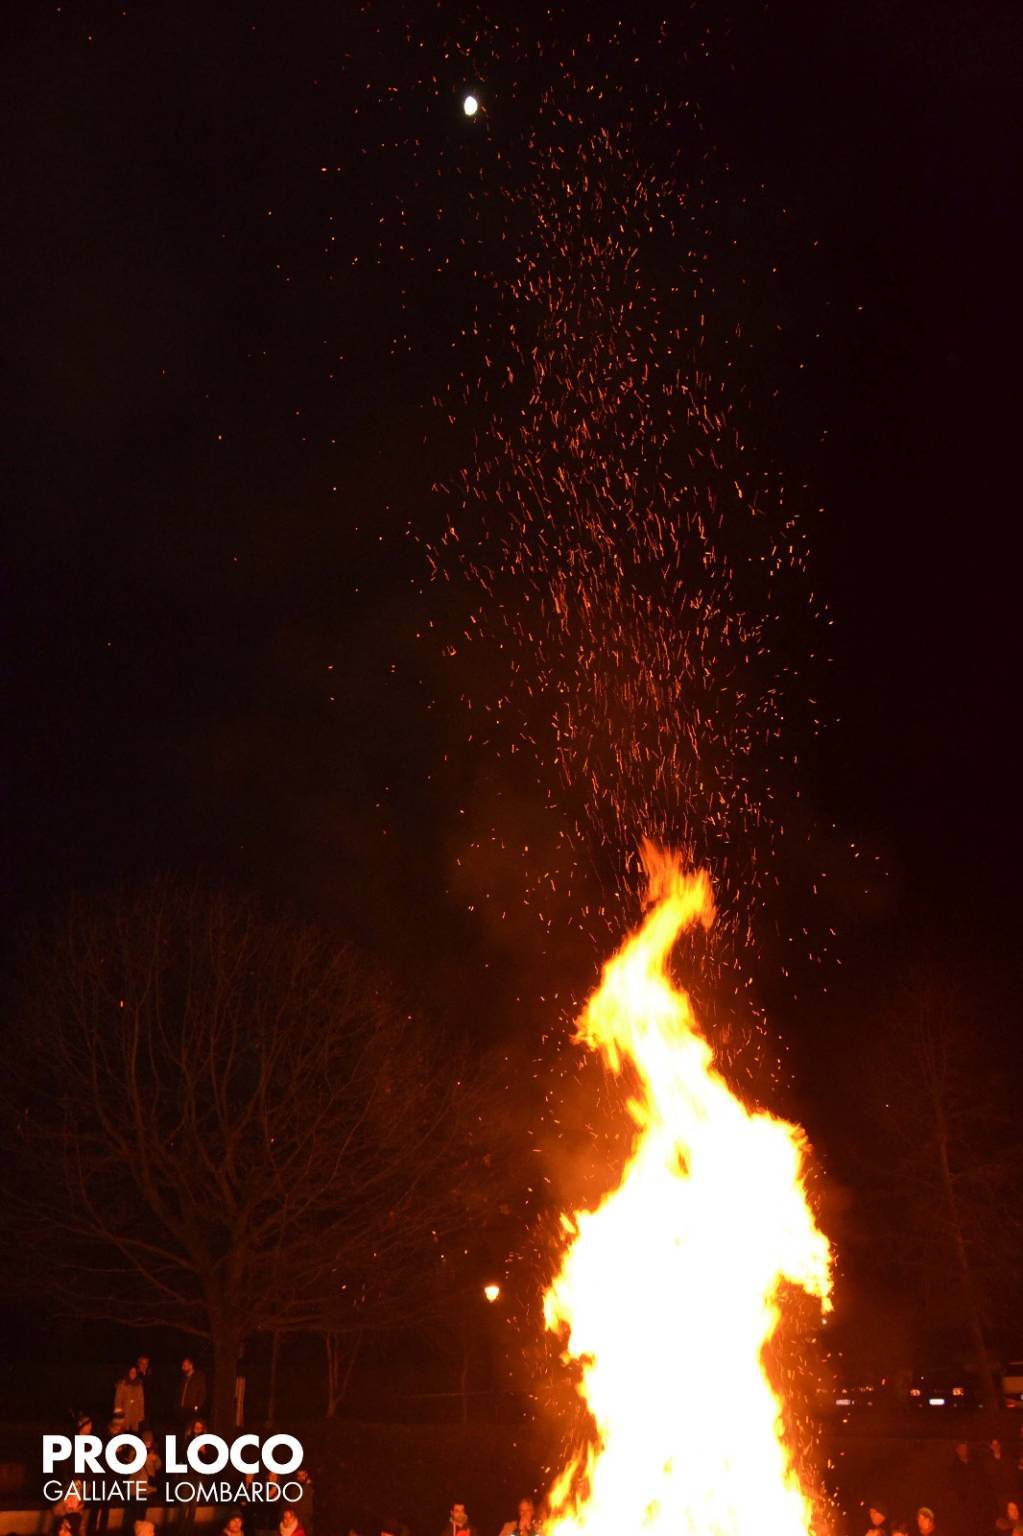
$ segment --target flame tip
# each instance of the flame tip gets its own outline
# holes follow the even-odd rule
[[[644,837],[638,851],[647,882],[644,919],[607,964],[583,1014],[577,1037],[617,1073],[626,1062],[636,1071],[627,1104],[636,1133],[618,1186],[594,1209],[561,1219],[568,1238],[558,1273],[544,1299],[545,1320],[578,1372],[578,1388],[593,1420],[589,1445],[572,1459],[551,1488],[549,1536],[602,1536],[610,1530],[638,1529],[655,1536],[686,1528],[726,1536],[766,1527],[781,1536],[810,1536],[815,1509],[785,1438],[782,1398],[763,1361],[763,1351],[781,1318],[785,1281],[830,1307],[830,1249],[815,1220],[805,1185],[807,1141],[802,1129],[743,1102],[717,1070],[687,993],[674,985],[667,960],[682,929],[714,921],[713,883],[706,868],[686,869],[684,857]],[[742,1443],[743,1474],[735,1476],[735,1438]]]

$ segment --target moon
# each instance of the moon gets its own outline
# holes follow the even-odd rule
[[[463,101],[463,108],[464,114],[468,117],[475,116],[479,108],[479,103],[477,97],[471,93],[466,95]]]

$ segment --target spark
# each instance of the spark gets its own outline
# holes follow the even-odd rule
[[[777,808],[788,796],[793,764],[786,742],[786,711],[801,712],[806,699],[779,640],[781,611],[817,612],[807,573],[806,540],[777,475],[746,445],[742,404],[730,392],[729,363],[747,348],[741,329],[715,315],[715,277],[708,258],[711,201],[701,181],[656,176],[630,148],[628,130],[587,132],[583,117],[563,104],[564,85],[544,102],[522,175],[505,187],[511,264],[492,280],[491,307],[505,319],[504,335],[480,322],[481,373],[465,374],[444,407],[451,418],[486,407],[472,459],[437,487],[446,504],[446,527],[426,551],[445,606],[437,621],[469,715],[472,741],[493,760],[521,759],[548,808],[551,831],[522,862],[523,900],[549,932],[571,921],[603,950],[616,905],[637,886],[636,828],[713,870],[728,917],[697,959],[697,971],[743,988],[758,913],[776,882]],[[473,853],[507,845],[497,818],[476,828]]]

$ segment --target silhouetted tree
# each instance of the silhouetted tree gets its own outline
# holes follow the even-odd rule
[[[60,929],[32,951],[3,1094],[13,1171],[7,1251],[35,1287],[46,1287],[75,1315],[111,1318],[139,1326],[168,1325],[211,1341],[215,1421],[229,1425],[237,1355],[243,1339],[257,1332],[371,1327],[390,1322],[463,1215],[469,1136],[480,1117],[456,1055],[433,1045],[425,1028],[384,990],[351,951],[302,924],[269,918],[252,899],[161,883],[102,904],[77,901]]]
[[[457,1145],[466,1173],[456,1189],[462,1222],[433,1245],[430,1265],[417,1267],[414,1275],[373,1276],[372,1312],[375,1332],[388,1330],[427,1346],[443,1390],[457,1390],[449,1372],[453,1364],[465,1411],[470,1356],[480,1356],[495,1327],[495,1314],[502,1317],[502,1333],[511,1336],[516,1321],[509,1318],[508,1295],[526,1289],[534,1301],[533,1331],[541,1326],[539,1299],[550,1267],[537,1261],[534,1230],[544,1181],[535,1137],[544,1113],[530,1041],[516,1049],[496,1045],[476,1059],[470,1089],[460,1088],[456,1107],[461,1123]],[[357,1374],[367,1332],[363,1297],[336,1296],[336,1306],[325,1313],[326,1413],[334,1415]],[[495,1281],[502,1287],[502,1303],[496,1313],[484,1297],[483,1285]]]
[[[883,1156],[875,1165],[872,1210],[877,1219],[872,1237],[896,1258],[927,1315],[955,1321],[968,1338],[974,1365],[990,1404],[998,1397],[990,1365],[989,1334],[1023,1261],[1023,1144],[1011,1110],[1009,1082],[988,1058],[962,993],[933,970],[915,974],[899,993],[883,1023],[883,1044],[873,1064],[875,1109],[870,1144]]]

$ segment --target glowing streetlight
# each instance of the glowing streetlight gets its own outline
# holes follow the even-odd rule
[[[483,1294],[486,1300],[490,1303],[494,1303],[499,1297],[501,1293],[501,1289],[499,1285],[495,1283],[488,1283],[483,1288]]]
[[[477,97],[471,93],[466,95],[463,101],[463,112],[467,117],[471,117],[475,116],[479,109],[479,103]]]

